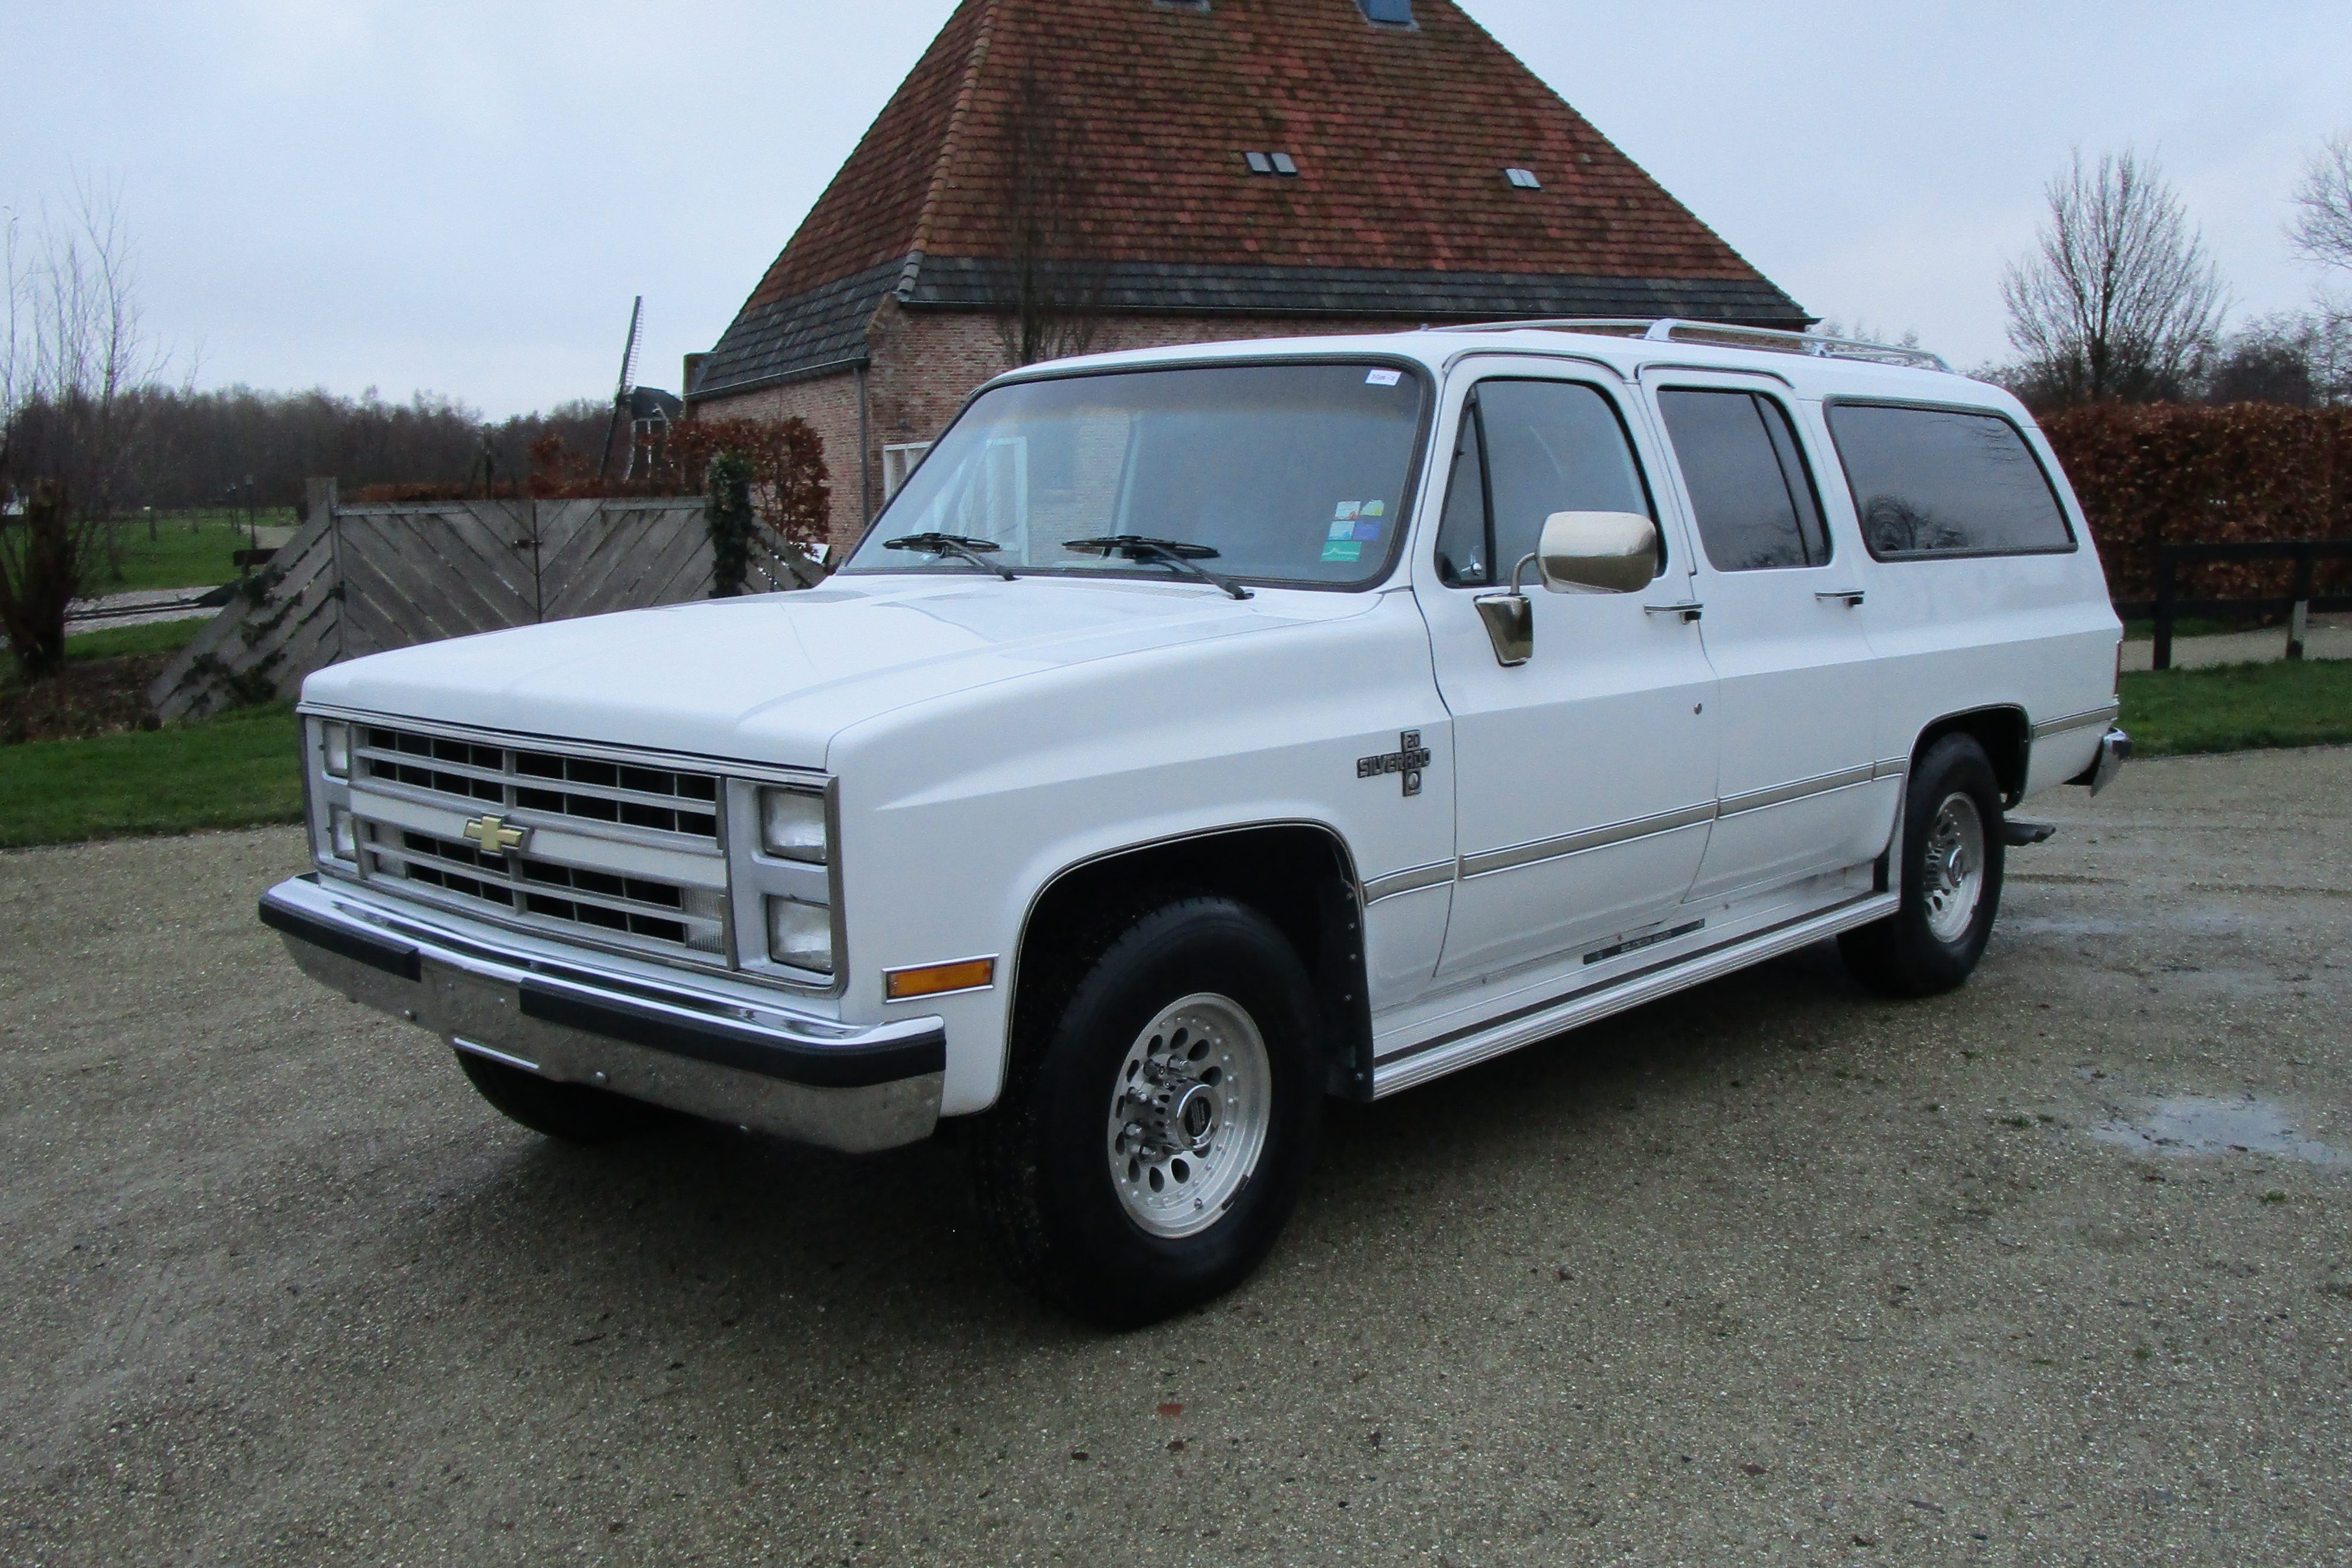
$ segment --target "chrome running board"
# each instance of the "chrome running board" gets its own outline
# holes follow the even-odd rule
[[[1590,985],[1405,1048],[1375,1063],[1372,1092],[1375,1100],[1813,943],[1895,913],[1900,904],[1899,893],[1868,893],[1832,907],[1616,977]]]

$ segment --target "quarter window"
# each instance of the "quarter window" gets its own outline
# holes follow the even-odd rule
[[[1480,384],[1465,408],[1438,542],[1436,563],[1441,581],[1455,587],[1487,586],[1508,579],[1516,564],[1537,548],[1544,523],[1554,512],[1615,511],[1654,517],[1633,449],[1613,404],[1595,388],[1580,383],[1527,381],[1491,381]]]
[[[1830,548],[1818,499],[1790,417],[1777,400],[1743,391],[1674,390],[1660,392],[1659,402],[1685,484],[1705,551],[1717,570],[1732,571],[1820,566],[1830,559]]]
[[[1972,411],[1841,402],[1829,410],[1832,432],[1852,490],[1866,546],[1877,559],[2063,551],[2075,548],[2073,535],[2046,474],[2016,427],[2000,414]]]

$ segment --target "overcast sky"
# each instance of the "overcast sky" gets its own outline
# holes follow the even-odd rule
[[[645,383],[675,388],[682,352],[709,347],[945,16],[953,0],[673,0],[669,5],[423,0],[0,0],[0,204],[27,214],[68,193],[76,175],[114,180],[142,246],[148,317],[212,384],[449,392],[496,416],[611,390],[631,295],[646,296]],[[1471,12],[1618,144],[1811,312],[1892,335],[1908,329],[1959,364],[2003,353],[1999,270],[2031,243],[2044,181],[2077,144],[2093,152],[2130,144],[2159,155],[2220,259],[2242,316],[2301,306],[2320,279],[2291,257],[2280,231],[2300,163],[2326,134],[2352,127],[2352,7],[2338,0],[1927,5],[1891,0],[1767,6],[1699,0],[1465,0]]]

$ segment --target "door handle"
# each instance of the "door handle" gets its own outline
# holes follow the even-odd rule
[[[1687,601],[1666,604],[1646,604],[1643,607],[1645,612],[1651,614],[1677,614],[1685,624],[1700,621],[1703,612],[1703,604],[1698,601]]]
[[[1819,601],[1842,601],[1851,608],[1862,606],[1865,600],[1865,591],[1859,589],[1816,591],[1815,596]]]

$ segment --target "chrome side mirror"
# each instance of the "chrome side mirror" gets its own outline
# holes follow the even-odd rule
[[[1548,517],[1536,550],[1516,563],[1508,591],[1481,595],[1475,601],[1499,664],[1507,668],[1523,665],[1531,657],[1534,640],[1531,603],[1520,585],[1529,565],[1538,567],[1546,590],[1554,592],[1636,592],[1647,587],[1657,574],[1659,538],[1656,523],[1643,516],[1620,512],[1559,512]]]
[[[1554,513],[1548,517],[1540,535],[1536,559],[1546,590],[1555,592],[1636,592],[1647,588],[1658,573],[1659,531],[1652,518],[1626,512],[1583,511]]]

